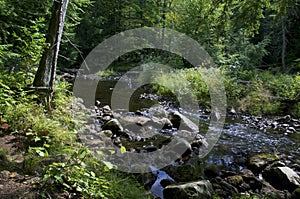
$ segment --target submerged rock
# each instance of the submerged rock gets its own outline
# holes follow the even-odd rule
[[[203,199],[207,199],[211,198],[213,194],[213,190],[212,185],[208,180],[202,180],[200,181],[187,183],[183,184],[171,185],[167,186],[163,191],[163,193],[164,199],[188,199],[192,198]]]

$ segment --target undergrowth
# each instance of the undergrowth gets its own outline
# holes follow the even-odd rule
[[[89,111],[84,107],[79,99],[75,99],[69,91],[70,85],[63,81],[57,82],[51,110],[46,109],[39,103],[40,101],[34,91],[27,89],[27,85],[32,80],[20,73],[14,74],[2,73],[0,80],[0,106],[1,124],[9,126],[10,132],[17,137],[16,144],[18,148],[24,155],[24,162],[22,170],[27,174],[37,174],[42,177],[38,184],[37,189],[41,197],[48,198],[66,192],[78,198],[146,198],[145,190],[132,176],[121,174],[117,171],[107,169],[104,164],[93,158],[88,148],[84,147],[78,138],[78,134],[83,127],[88,116]]]
[[[300,118],[300,104],[299,100],[300,80],[300,74],[295,75],[281,74],[274,74],[269,71],[247,70],[236,70],[221,68],[220,71],[222,79],[224,83],[227,100],[227,104],[228,108],[234,108],[237,112],[258,115],[284,115],[289,114],[296,118]],[[157,73],[155,76],[153,81],[158,83],[154,86],[160,95],[167,96],[172,96],[175,92],[176,98],[181,98],[186,95],[189,96],[196,95],[199,104],[208,108],[211,108],[211,92],[218,92],[219,86],[219,79],[213,78],[214,69],[193,68],[191,69],[184,69],[178,70],[168,73]]]

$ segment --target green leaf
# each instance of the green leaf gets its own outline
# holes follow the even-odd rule
[[[110,171],[112,169],[116,166],[111,163],[112,162],[105,161],[103,161],[103,162]]]
[[[83,150],[79,156],[80,159],[84,159],[87,153],[86,150]]]
[[[35,152],[37,152],[39,156],[44,157],[45,157],[45,153],[42,151],[38,150]]]
[[[126,153],[126,148],[124,146],[121,146],[120,150],[121,148],[121,152],[122,154]]]
[[[41,140],[41,138],[39,137],[35,137],[34,141],[37,142]]]

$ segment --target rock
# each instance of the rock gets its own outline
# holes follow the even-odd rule
[[[113,132],[110,130],[104,130],[100,132],[100,135],[102,135],[102,134],[108,137],[112,137],[113,136]]]
[[[192,198],[203,199],[207,199],[212,197],[213,191],[212,185],[209,181],[205,180],[200,180],[202,181],[195,182],[185,183],[187,184],[170,185],[165,188],[163,192],[164,199],[188,199]]]
[[[172,129],[173,128],[173,124],[171,122],[168,118],[162,118],[160,121],[162,125],[163,123],[163,129]]]
[[[156,128],[163,129],[171,129],[173,128],[173,124],[171,122],[168,118],[164,118],[152,117],[151,121],[152,123],[150,124]]]
[[[186,155],[184,156],[191,154],[192,150],[190,143],[189,144],[186,140],[182,139],[177,139],[179,140],[175,140],[174,144],[172,145],[170,150],[171,150],[179,155]]]
[[[258,172],[262,171],[265,168],[272,163],[279,160],[279,157],[277,155],[273,154],[261,154],[254,156],[249,159],[249,165],[248,165],[250,169],[253,169],[253,171]]]
[[[262,195],[266,198],[271,199],[283,199],[290,198],[290,193],[283,191],[278,190],[273,187],[270,185],[264,185],[266,186],[262,187],[261,191],[260,191]]]
[[[165,167],[166,171],[172,175],[175,181],[182,182],[188,182],[197,180],[201,179],[201,170],[198,166],[198,168],[195,166],[189,163],[185,163],[187,164],[176,166],[172,166]]]
[[[212,184],[213,182],[213,187],[216,189],[221,189],[221,194],[222,196],[226,196],[226,198],[230,196],[236,195],[238,192],[237,188],[233,186],[221,178],[219,177],[217,177],[211,180]]]
[[[134,124],[139,126],[143,126],[150,122],[151,120],[150,118],[142,116],[126,116],[124,117],[120,117],[119,119],[120,123],[124,125],[124,126],[129,125],[130,125]]]
[[[168,116],[173,125],[173,127],[178,128],[176,129],[186,130],[194,132],[199,132],[199,127],[189,119],[188,118],[177,111],[173,112],[171,112]]]
[[[253,172],[248,169],[242,169],[244,170],[240,171],[240,175],[242,176],[244,182],[248,185],[249,185],[250,189],[255,190],[261,190],[263,186],[264,182],[258,179],[253,173]]]
[[[227,182],[238,189],[239,192],[243,192],[247,191],[251,189],[251,186],[245,182],[244,181],[243,177],[240,175],[232,175],[234,176],[229,176],[225,178],[226,183]]]
[[[244,169],[240,171],[240,174],[244,176],[244,177],[248,177],[248,178],[252,177],[256,177],[255,176],[251,170],[247,169]]]
[[[142,148],[148,152],[153,152],[157,150],[158,150],[158,148],[152,144],[148,146],[143,147],[145,148]]]
[[[115,134],[119,134],[117,133],[123,132],[124,129],[123,128],[119,121],[116,119],[112,119],[102,125],[102,129],[105,130],[109,130],[113,132]]]
[[[112,111],[110,107],[107,105],[105,105],[102,109],[103,112],[106,113],[110,113]]]
[[[216,165],[212,165],[210,166],[206,168],[205,167],[204,173],[208,178],[212,178],[216,177],[220,175],[221,170],[220,166]]]
[[[243,177],[239,175],[234,175],[236,176],[230,176],[224,179],[227,181],[227,182],[236,187],[237,187],[243,183]]]
[[[147,111],[147,115],[148,113],[151,117],[166,118],[168,114],[166,110],[165,110],[163,106],[159,105],[158,106],[154,106],[150,108]]]
[[[292,133],[296,133],[296,129],[293,127],[288,127],[288,130],[292,132]]]
[[[265,170],[263,173],[263,177],[272,185],[276,188],[280,190],[284,190],[285,189],[291,192],[293,192],[295,189],[300,188],[300,177],[295,171],[288,167],[275,167],[268,170]]]
[[[299,199],[300,197],[300,188],[295,189],[292,193],[291,198],[292,199]]]
[[[201,146],[208,147],[208,144],[205,139],[201,139],[203,140],[196,140],[192,141],[191,145],[193,149],[194,148],[200,148]]]

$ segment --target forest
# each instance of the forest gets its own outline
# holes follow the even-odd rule
[[[0,198],[235,198],[300,198],[300,11],[300,0],[294,0],[121,0],[0,0]],[[114,58],[109,48],[119,50],[114,46],[107,46],[107,50],[95,56],[115,59],[105,69],[86,73],[94,62],[103,62],[94,56],[98,45],[109,41],[116,36],[121,38],[130,31],[153,31],[152,37],[158,36],[163,45],[174,38],[168,33],[180,34],[194,42],[213,60],[214,69],[196,66],[192,62],[193,49],[187,46],[182,54],[152,47],[133,50]],[[122,164],[114,159],[103,159],[103,154],[107,153],[111,156],[129,154],[152,154],[169,149],[170,142],[174,144],[175,150],[185,148],[166,164],[157,166],[149,160],[147,172],[128,172]],[[128,92],[134,95],[130,98],[129,113],[125,114],[122,109],[113,109],[114,95]],[[214,139],[208,136],[214,119],[222,124]],[[179,105],[190,103],[185,99],[195,97],[197,107],[186,110]],[[96,94],[88,105],[86,90],[96,84]],[[211,87],[224,89],[224,98],[212,99],[217,96]],[[215,100],[224,107],[224,112],[214,106]],[[169,67],[167,72],[159,67],[163,65]],[[221,76],[211,78],[216,72]],[[77,94],[79,85],[82,93]],[[112,143],[112,147],[107,146],[106,142]],[[157,159],[168,155],[160,154]],[[92,126],[89,121],[97,121]],[[116,89],[119,82],[122,87]],[[135,91],[135,85],[141,85]],[[131,169],[136,168],[132,163]]]

